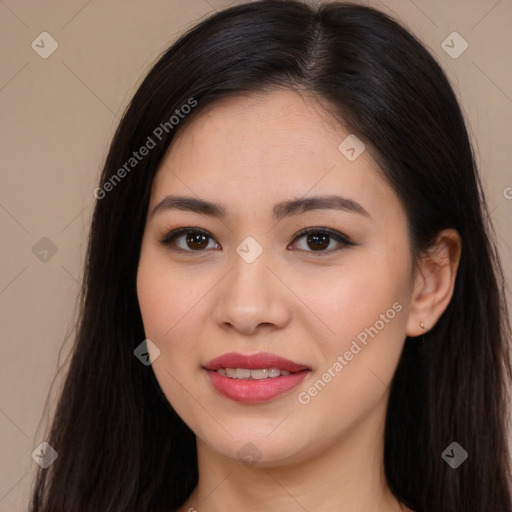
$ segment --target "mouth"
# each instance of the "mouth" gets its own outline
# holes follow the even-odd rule
[[[223,396],[237,402],[256,404],[269,401],[288,392],[295,387],[312,371],[310,367],[285,359],[273,354],[261,353],[250,355],[235,353],[225,354],[206,363],[203,367],[214,389]]]
[[[220,368],[215,371],[221,375],[225,376],[232,379],[261,380],[283,376],[287,376],[297,372],[292,372],[275,368],[250,369],[242,368]]]

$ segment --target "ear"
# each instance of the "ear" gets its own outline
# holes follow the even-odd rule
[[[459,233],[454,229],[447,229],[439,233],[434,244],[421,259],[414,280],[414,287],[412,291],[409,315],[406,328],[406,336],[413,337],[422,335],[433,327],[447,307],[453,294],[456,275],[460,259],[462,243]],[[420,322],[424,324],[425,329],[420,326]]]

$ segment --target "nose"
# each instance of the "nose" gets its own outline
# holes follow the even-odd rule
[[[279,272],[272,268],[272,264],[264,253],[251,264],[235,253],[233,259],[233,268],[223,280],[224,285],[219,288],[219,298],[215,312],[215,318],[218,324],[224,329],[231,329],[246,335],[252,335],[262,330],[269,331],[285,327],[290,320],[291,293],[278,276]]]

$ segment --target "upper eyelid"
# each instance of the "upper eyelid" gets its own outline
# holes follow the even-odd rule
[[[350,240],[348,236],[341,232],[327,226],[320,225],[316,226],[307,226],[301,227],[293,237],[292,241],[299,237],[301,237],[311,232],[325,232],[332,236],[338,236],[347,240]],[[216,240],[215,236],[205,229],[196,227],[178,227],[180,228],[171,229],[162,236],[164,240],[171,236],[181,236],[190,232],[200,233],[213,239]]]

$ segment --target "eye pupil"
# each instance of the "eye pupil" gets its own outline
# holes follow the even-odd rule
[[[313,247],[313,250],[318,250],[325,249],[329,244],[329,235],[327,234],[317,233],[319,234],[312,234],[308,235],[307,240],[308,244],[312,243],[315,244],[320,244],[320,247],[315,249]]]
[[[194,233],[189,233],[187,237],[187,242],[188,246],[192,249],[202,249],[208,245],[207,240],[208,237],[202,234]],[[199,242],[197,242],[197,239],[203,239]]]

